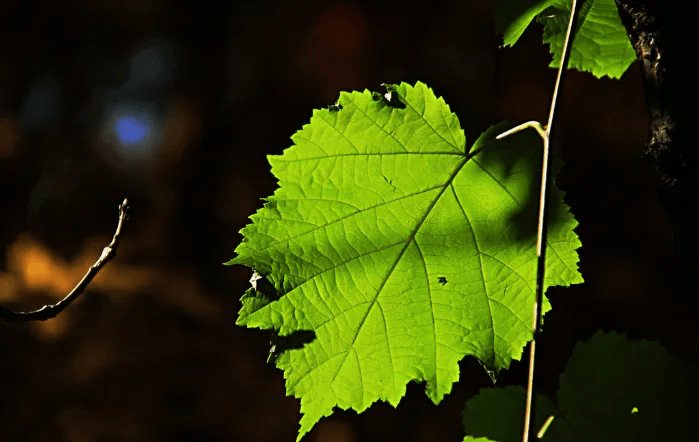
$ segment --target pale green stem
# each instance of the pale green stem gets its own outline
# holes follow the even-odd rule
[[[536,350],[536,342],[540,329],[542,312],[544,284],[547,229],[548,225],[546,205],[547,199],[547,185],[549,178],[549,150],[552,125],[562,74],[567,63],[567,56],[571,43],[570,36],[577,4],[577,0],[572,0],[570,19],[566,35],[561,59],[550,108],[548,123],[544,129],[539,122],[531,121],[520,125],[496,137],[497,140],[527,128],[534,128],[543,140],[542,175],[540,197],[540,206],[538,218],[537,248],[536,299],[533,308],[533,322],[532,327],[533,335],[530,344],[529,372],[526,399],[525,420],[522,442],[528,442],[530,438],[539,437],[535,436],[531,422],[532,418],[535,414],[534,389],[534,373]],[[546,429],[542,429],[541,435]]]

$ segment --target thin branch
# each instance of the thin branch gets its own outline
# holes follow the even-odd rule
[[[496,139],[501,139],[508,136],[521,131],[527,128],[531,128],[535,129],[544,141],[545,142],[548,135],[545,130],[538,121],[531,121],[524,123],[517,126],[497,136]]]
[[[56,317],[60,313],[70,304],[82,294],[93,279],[105,264],[115,256],[122,232],[122,227],[124,222],[127,218],[127,214],[129,207],[126,197],[119,207],[119,219],[117,227],[111,242],[108,246],[104,248],[101,255],[94,265],[92,265],[77,286],[63,299],[57,303],[52,305],[45,305],[40,309],[28,312],[15,312],[0,305],[0,323],[5,322],[19,322],[42,321]]]
[[[530,345],[529,370],[526,398],[525,420],[522,442],[527,442],[531,439],[537,438],[536,431],[531,423],[532,418],[535,414],[534,388],[535,378],[536,341],[539,336],[542,316],[542,312],[544,285],[547,233],[548,227],[547,192],[548,182],[550,178],[549,161],[550,143],[554,114],[558,97],[558,92],[565,67],[568,63],[570,50],[572,43],[570,36],[575,20],[577,9],[577,0],[572,0],[571,14],[564,44],[562,56],[554,89],[547,126],[543,128],[539,122],[531,121],[520,125],[499,135],[497,140],[527,128],[534,128],[539,134],[543,141],[542,174],[540,196],[540,204],[538,220],[537,243],[536,299],[533,308],[533,316],[532,327],[533,335]],[[542,433],[546,430],[542,428]]]
[[[541,326],[544,284],[547,235],[548,227],[547,188],[550,177],[549,158],[551,134],[553,125],[554,114],[558,97],[558,92],[561,82],[563,73],[568,62],[570,50],[572,45],[571,32],[574,25],[577,9],[577,0],[572,0],[571,14],[564,44],[562,56],[554,89],[546,131],[542,164],[542,178],[540,196],[539,222],[537,240],[537,259],[536,298],[534,309],[533,336],[530,346],[530,357],[524,430],[523,435],[523,442],[537,438],[534,426],[530,423],[535,416],[536,401],[534,399],[536,347],[536,342],[540,332]]]

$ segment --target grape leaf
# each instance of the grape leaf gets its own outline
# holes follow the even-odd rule
[[[500,442],[518,442],[522,440],[523,427],[524,423],[526,393],[523,387],[517,386],[510,386],[503,388],[482,388],[478,394],[467,401],[462,420],[466,432],[472,436],[485,437]],[[555,413],[556,408],[552,401],[543,395],[537,394],[536,417],[532,423],[537,430],[543,425],[547,417]]]
[[[580,9],[576,27],[571,36],[573,40],[568,68],[575,68],[584,72],[590,72],[598,78],[605,76],[619,79],[637,57],[622,23],[614,0],[587,0]],[[559,68],[565,37],[569,22],[572,3],[570,0],[505,0],[496,9],[496,30],[503,35],[504,45],[511,46],[518,40],[534,18],[544,25],[542,40],[550,45],[550,51],[553,57],[550,67]]]
[[[598,332],[589,341],[577,345],[561,378],[557,405],[544,396],[538,395],[536,430],[540,429],[547,416],[555,416],[544,437],[548,441],[648,442],[661,440],[684,441],[695,440],[690,438],[690,399],[696,390],[690,379],[696,378],[680,360],[663,349],[659,343],[650,341],[631,341],[621,334]],[[483,389],[466,404],[463,421],[466,432],[472,436],[487,437],[503,442],[521,441],[526,393],[524,387],[508,387],[504,389]]]
[[[280,354],[275,364],[285,372],[287,393],[301,399],[302,418],[299,439],[321,418],[332,413],[333,407],[362,411],[379,399],[397,406],[410,381],[427,381],[425,392],[437,404],[459,378],[458,362],[466,355],[474,355],[493,376],[521,356],[522,348],[531,337],[536,265],[535,239],[541,152],[541,143],[535,134],[523,133],[497,141],[493,137],[513,126],[505,123],[489,128],[468,150],[463,130],[446,103],[421,82],[387,86],[388,93],[342,92],[336,107],[315,110],[310,123],[292,137],[295,144],[279,156],[268,157],[280,186],[241,232],[245,239],[236,249],[237,256],[225,264],[242,264],[252,268],[272,284],[277,296],[252,289],[246,292],[237,324],[276,331],[281,337],[303,330],[315,332],[314,340]],[[546,286],[583,282],[577,269],[579,240],[573,230],[577,224],[558,191],[552,187]]]

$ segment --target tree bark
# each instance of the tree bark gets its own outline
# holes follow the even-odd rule
[[[691,190],[697,188],[698,169],[695,155],[686,135],[688,126],[684,122],[688,115],[682,115],[687,108],[680,109],[679,100],[682,87],[676,82],[678,55],[673,33],[678,27],[670,21],[676,17],[672,2],[658,2],[651,0],[616,0],[620,16],[639,59],[643,64],[645,97],[651,122],[649,137],[644,150],[644,157],[655,173],[659,196],[673,227],[676,259],[679,268],[688,283],[691,273],[699,270],[699,261],[692,251],[699,238],[697,234],[698,206],[693,200]],[[699,297],[689,296],[695,313],[699,313]]]

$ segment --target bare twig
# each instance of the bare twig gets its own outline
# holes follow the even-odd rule
[[[42,321],[56,317],[60,313],[70,304],[82,294],[93,279],[105,264],[114,257],[120,240],[123,223],[127,218],[127,214],[129,207],[126,197],[119,207],[119,219],[117,227],[111,242],[108,246],[103,249],[102,254],[93,266],[92,265],[77,286],[63,299],[57,303],[52,305],[45,305],[40,309],[28,312],[16,312],[1,306],[0,307],[0,322],[19,322]]]
[[[499,135],[497,139],[503,138],[527,128],[534,128],[542,138],[543,142],[542,174],[540,196],[540,206],[538,220],[537,249],[536,299],[533,308],[533,316],[532,327],[533,335],[530,345],[529,371],[526,398],[525,421],[522,442],[527,442],[532,439],[538,438],[531,423],[532,417],[535,416],[534,383],[536,348],[536,341],[540,332],[543,300],[547,235],[548,226],[547,193],[548,182],[550,178],[549,157],[551,132],[558,94],[563,72],[568,62],[572,41],[569,36],[574,25],[577,8],[577,0],[572,0],[570,20],[565,39],[562,56],[554,89],[549,115],[548,124],[542,128],[541,123],[534,121],[527,122]],[[543,427],[541,434],[545,431]]]

